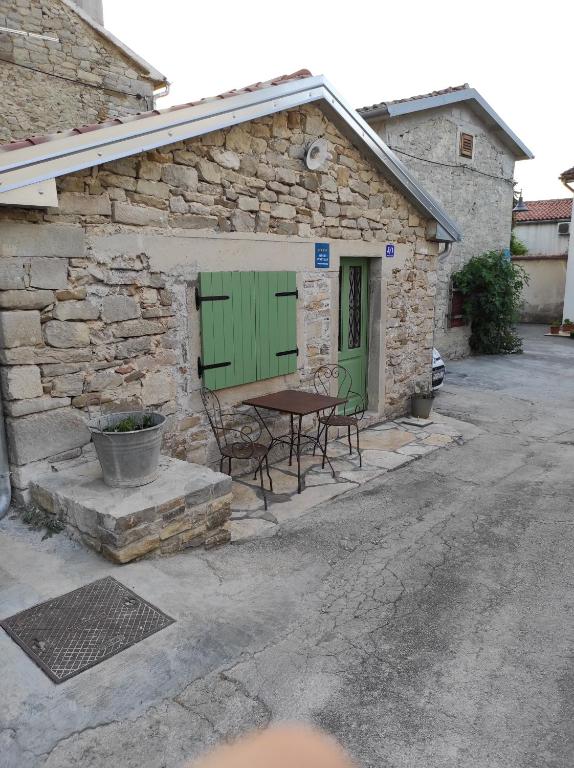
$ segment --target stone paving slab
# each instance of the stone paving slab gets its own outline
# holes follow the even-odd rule
[[[232,543],[242,543],[253,539],[272,536],[283,522],[308,513],[318,504],[333,498],[444,447],[460,443],[481,433],[477,427],[434,412],[431,419],[401,419],[372,425],[361,431],[362,468],[360,465],[353,438],[353,453],[350,455],[346,435],[329,443],[328,453],[335,472],[334,478],[327,463],[322,469],[322,456],[305,455],[301,457],[302,493],[297,495],[297,467],[295,459],[290,466],[287,457],[271,466],[274,493],[268,491],[268,478],[264,475],[268,507],[265,512],[259,477],[255,480],[252,474],[234,478],[232,489],[231,519],[226,527],[230,531]]]

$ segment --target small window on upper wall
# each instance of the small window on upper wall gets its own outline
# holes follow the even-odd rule
[[[461,133],[460,135],[459,152],[462,157],[471,158],[473,157],[474,139],[473,135],[466,133]]]

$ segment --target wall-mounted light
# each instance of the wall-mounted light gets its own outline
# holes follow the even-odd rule
[[[518,200],[515,206],[513,207],[512,212],[515,213],[526,212],[529,210],[526,204],[523,199],[522,191],[520,191]]]

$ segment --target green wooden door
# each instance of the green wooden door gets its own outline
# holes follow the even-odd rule
[[[367,406],[368,332],[368,259],[341,258],[339,281],[340,292],[339,309],[339,363],[349,371],[352,379],[352,389],[361,397],[351,397],[346,407],[349,412],[362,405],[362,398]]]

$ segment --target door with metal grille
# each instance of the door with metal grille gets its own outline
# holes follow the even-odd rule
[[[342,258],[340,264],[339,285],[339,363],[350,372],[353,384],[351,388],[367,402],[368,335],[368,259]],[[350,399],[346,407],[346,411],[352,411],[357,405],[361,405],[361,400],[356,397]]]

